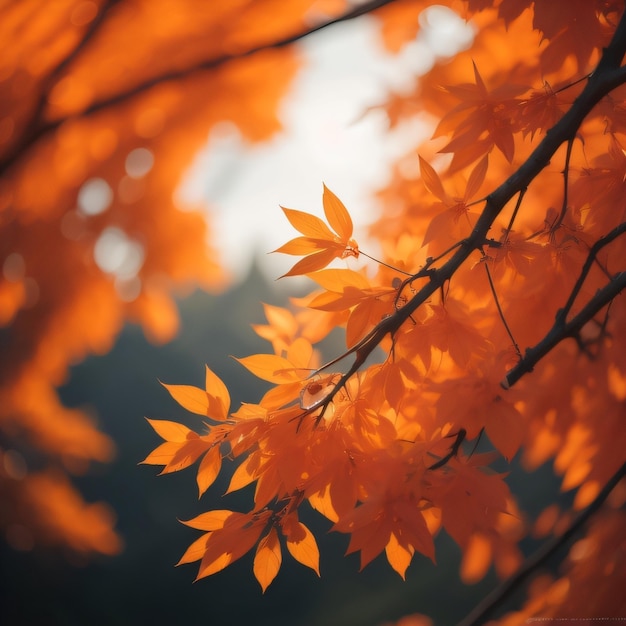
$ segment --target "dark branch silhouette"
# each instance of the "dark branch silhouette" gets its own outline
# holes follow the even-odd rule
[[[626,474],[626,463],[624,463],[605,485],[588,507],[582,511],[578,515],[561,535],[556,536],[545,544],[528,558],[518,571],[490,594],[463,620],[456,626],[479,626],[487,621],[498,606],[503,602],[540,567],[552,555],[560,548],[566,544],[601,507],[612,491]]]
[[[446,252],[453,255],[440,268],[433,265],[446,255],[430,259],[422,269],[402,284],[407,285],[421,278],[427,278],[428,282],[403,306],[377,324],[366,336],[350,349],[320,368],[316,373],[354,354],[354,360],[330,393],[307,411],[307,415],[320,408],[324,411],[334,397],[363,365],[371,354],[388,334],[392,337],[417,309],[446,284],[474,251],[481,251],[482,246],[493,243],[487,235],[496,218],[514,197],[518,196],[515,212],[519,210],[523,195],[534,179],[543,171],[562,144],[571,142],[586,117],[600,100],[626,81],[626,68],[620,65],[626,53],[626,12],[620,20],[609,46],[605,48],[596,69],[589,77],[583,90],[563,117],[551,128],[525,162],[505,181],[485,198],[485,206],[470,235],[453,246]],[[605,288],[601,289],[580,313],[568,323],[558,323],[538,345],[528,350],[517,366],[509,372],[503,386],[510,387],[561,341],[569,337],[576,337],[581,328],[626,287],[626,272],[622,272],[614,277]],[[590,264],[595,258],[596,246],[602,247],[621,233],[623,224],[592,247]],[[570,307],[580,288],[578,281],[565,307]],[[583,268],[582,281],[588,270]]]
[[[188,67],[163,73],[148,79],[99,101],[94,102],[81,111],[73,114],[46,121],[44,117],[47,99],[53,86],[82,50],[86,47],[103,24],[110,9],[122,0],[110,0],[87,30],[79,43],[45,80],[42,90],[30,119],[24,126],[24,134],[0,160],[0,175],[12,167],[28,150],[42,138],[52,133],[64,123],[71,119],[87,117],[108,108],[129,100],[145,92],[158,85],[168,82],[175,82],[197,73],[215,69],[235,60],[247,58],[263,51],[287,47],[331,26],[363,16],[389,4],[397,0],[370,0],[338,16],[279,39],[257,45],[241,52],[222,55],[201,61]]]

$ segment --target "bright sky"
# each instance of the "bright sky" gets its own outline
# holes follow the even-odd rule
[[[405,48],[399,56],[389,56],[378,41],[376,24],[368,17],[340,24],[307,38],[302,44],[306,62],[282,107],[283,132],[267,143],[251,146],[242,141],[236,129],[226,125],[215,130],[208,139],[206,150],[198,155],[179,191],[183,199],[207,204],[214,241],[227,268],[242,279],[255,255],[270,279],[276,278],[289,269],[296,259],[287,255],[266,255],[298,234],[287,221],[279,205],[323,216],[321,197],[323,182],[339,196],[352,216],[358,241],[360,231],[375,217],[377,209],[371,195],[388,181],[391,163],[425,135],[425,128],[415,123],[390,133],[382,110],[362,115],[368,107],[383,102],[388,91],[400,91],[411,86],[416,76],[428,70],[437,54],[449,54],[452,48],[461,49],[468,46],[473,36],[473,30],[443,7],[434,6],[422,13],[420,38]]]

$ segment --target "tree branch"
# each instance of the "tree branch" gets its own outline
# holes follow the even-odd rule
[[[403,306],[377,324],[363,339],[339,357],[324,365],[318,372],[353,354],[356,358],[332,391],[309,411],[326,408],[336,394],[359,369],[387,334],[393,336],[412,314],[450,279],[473,252],[488,242],[487,234],[496,218],[512,198],[519,194],[523,195],[530,184],[547,165],[560,146],[573,138],[586,117],[600,100],[614,89],[626,82],[626,67],[619,66],[626,53],[626,11],[622,16],[610,44],[604,51],[596,69],[590,76],[583,90],[563,117],[551,128],[525,162],[505,181],[486,197],[485,206],[471,234],[449,250],[456,250],[448,261],[438,268],[432,268],[432,259],[415,275],[405,280],[405,285],[422,277],[430,280]],[[569,332],[574,333],[578,330],[626,286],[626,271],[615,277],[567,326]],[[558,342],[551,336],[534,359],[539,360]],[[525,371],[522,366],[516,377],[511,371],[507,377],[510,387]],[[526,363],[531,363],[527,350]]]
[[[621,272],[612,277],[608,284],[598,291],[578,314],[567,322],[566,318],[599,251],[619,236],[626,233],[626,223],[622,223],[611,231],[608,235],[598,240],[591,248],[580,275],[574,286],[567,302],[563,308],[558,311],[554,324],[544,338],[534,346],[526,350],[524,356],[506,375],[501,384],[503,388],[508,389],[513,385],[525,374],[531,372],[539,361],[564,339],[577,337],[585,324],[592,320],[598,312],[612,301],[626,286],[626,271]]]
[[[190,67],[169,71],[141,82],[128,89],[91,104],[80,112],[45,122],[43,116],[46,100],[50,90],[54,83],[50,78],[57,79],[64,70],[68,68],[101,25],[105,14],[112,6],[108,6],[92,24],[79,45],[51,74],[36,106],[31,120],[25,125],[24,135],[0,160],[0,176],[12,166],[39,140],[52,133],[64,123],[72,119],[83,118],[131,99],[162,83],[180,80],[200,72],[215,69],[229,62],[245,58],[266,50],[283,48],[302,40],[309,36],[336,24],[348,21],[372,12],[397,0],[370,0],[348,11],[341,15],[277,40],[255,46],[242,52],[217,56],[200,62]],[[111,0],[112,5],[120,0]]]
[[[564,533],[547,542],[527,559],[517,573],[507,580],[484,599],[467,617],[457,624],[457,626],[479,626],[485,622],[499,605],[505,600],[539,567],[562,546],[566,544],[583,525],[589,520],[592,515],[598,511],[611,492],[626,474],[626,464],[625,462],[609,480],[587,508],[580,512]]]

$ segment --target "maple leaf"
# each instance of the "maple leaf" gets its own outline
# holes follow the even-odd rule
[[[230,396],[227,388],[219,377],[206,365],[205,380],[206,389],[201,389],[197,387],[188,385],[170,385],[161,383],[179,404],[191,412],[209,417],[217,421],[222,421],[226,420],[230,406]]]
[[[485,154],[472,170],[464,186],[463,196],[452,196],[448,194],[438,173],[426,160],[419,156],[421,177],[425,186],[440,202],[434,206],[438,209],[441,208],[430,222],[424,234],[423,245],[430,244],[429,252],[436,254],[449,247],[449,241],[457,241],[464,236],[473,226],[479,215],[470,211],[469,204],[482,185],[488,168],[488,158]]]
[[[451,134],[451,139],[439,152],[454,154],[449,171],[456,171],[470,164],[490,151],[495,145],[510,163],[513,159],[515,149],[514,134],[517,130],[512,121],[517,117],[516,112],[521,100],[516,97],[529,90],[526,86],[503,85],[489,92],[475,63],[473,63],[475,83],[467,83],[446,87],[447,92],[457,97],[461,102],[441,119],[434,133],[434,137]]]
[[[274,251],[286,254],[306,256],[298,262],[282,277],[289,276],[307,274],[326,267],[334,258],[345,258],[351,256],[358,258],[359,254],[358,243],[352,238],[353,226],[349,213],[337,196],[324,185],[323,198],[324,213],[332,230],[318,217],[301,211],[281,207],[289,221],[303,236],[293,239]]]

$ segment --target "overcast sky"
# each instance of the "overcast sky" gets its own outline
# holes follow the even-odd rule
[[[321,198],[323,182],[340,197],[352,215],[356,234],[373,219],[377,210],[371,194],[386,184],[393,161],[426,135],[426,129],[414,122],[390,133],[384,112],[376,111],[362,115],[368,107],[384,102],[386,92],[410,88],[417,76],[429,68],[434,58],[433,52],[446,53],[451,46],[466,47],[471,40],[471,29],[459,20],[451,20],[447,9],[431,8],[428,14],[422,14],[422,33],[419,40],[406,47],[399,56],[388,56],[378,40],[376,22],[366,17],[337,25],[306,39],[302,44],[306,62],[280,108],[284,130],[269,142],[250,146],[242,142],[235,128],[227,125],[213,130],[204,151],[198,155],[179,191],[184,199],[206,202],[215,240],[225,265],[238,278],[242,278],[254,256],[260,259],[264,270],[271,279],[281,275],[296,261],[293,257],[266,254],[297,235],[280,210],[279,205],[314,213],[323,218]]]

